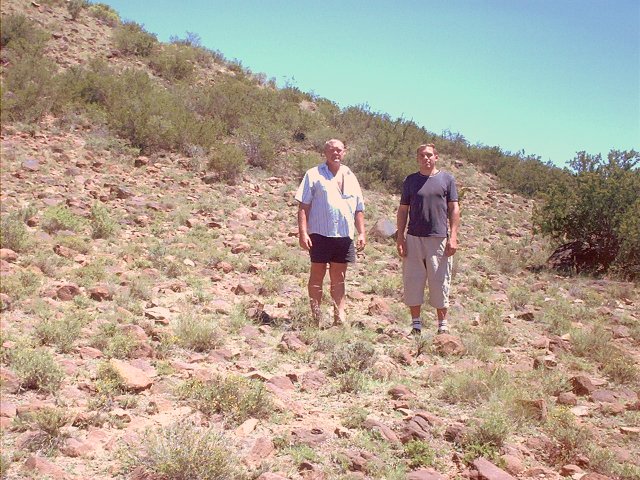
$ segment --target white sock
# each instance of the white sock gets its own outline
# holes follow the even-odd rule
[[[415,318],[412,318],[412,328],[419,330],[421,330],[422,326],[421,318],[419,317]]]
[[[446,319],[439,320],[438,323],[438,328],[447,327],[447,319],[445,318]]]

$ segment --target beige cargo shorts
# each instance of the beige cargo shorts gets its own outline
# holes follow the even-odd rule
[[[436,237],[418,237],[407,234],[406,241],[407,256],[403,257],[404,303],[409,306],[415,306],[424,304],[424,291],[427,284],[429,291],[429,304],[436,309],[449,308],[449,295],[453,258],[444,255],[447,239]]]

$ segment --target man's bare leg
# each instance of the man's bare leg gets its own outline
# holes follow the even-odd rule
[[[323,280],[328,266],[324,263],[315,263],[311,262],[310,274],[308,284],[308,291],[310,302],[311,311],[314,323],[319,327],[321,316],[321,305],[323,294]]]
[[[346,288],[345,287],[347,263],[335,263],[331,262],[329,267],[330,283],[330,290],[334,305],[334,325],[343,324],[346,318],[345,309],[346,304],[345,295]]]

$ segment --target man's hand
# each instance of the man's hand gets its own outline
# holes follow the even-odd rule
[[[458,246],[457,239],[448,238],[447,241],[445,248],[445,256],[453,256],[456,252],[458,248]]]
[[[299,245],[305,250],[309,251],[312,246],[312,242],[309,235],[305,233],[299,235]]]
[[[407,256],[406,241],[404,237],[399,236],[396,243],[398,254],[402,257],[403,257]]]
[[[365,248],[366,244],[366,237],[364,233],[359,233],[357,237],[356,243],[356,247],[357,251],[361,251]]]

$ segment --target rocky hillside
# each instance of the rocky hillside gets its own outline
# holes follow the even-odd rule
[[[1,286],[0,416],[3,478],[105,479],[367,479],[640,478],[640,295],[636,285],[609,280],[559,276],[542,268],[548,252],[545,242],[532,236],[530,221],[533,202],[505,192],[463,158],[443,158],[443,168],[453,172],[463,190],[461,248],[455,259],[450,335],[436,336],[432,311],[422,338],[411,338],[408,314],[401,302],[400,261],[381,223],[394,219],[398,196],[366,190],[369,245],[348,274],[347,326],[311,326],[306,295],[308,259],[298,246],[294,192],[299,179],[295,171],[250,169],[233,185],[221,184],[212,176],[193,168],[193,158],[171,150],[144,156],[107,131],[49,116],[37,124],[3,123],[1,135],[1,211],[2,215]],[[110,40],[113,27],[81,10],[74,20],[65,2],[2,1],[2,16],[24,14],[52,33],[44,52],[63,69],[101,56],[114,66],[148,69],[119,53]],[[230,72],[223,64],[200,70],[197,81],[211,81]]]

